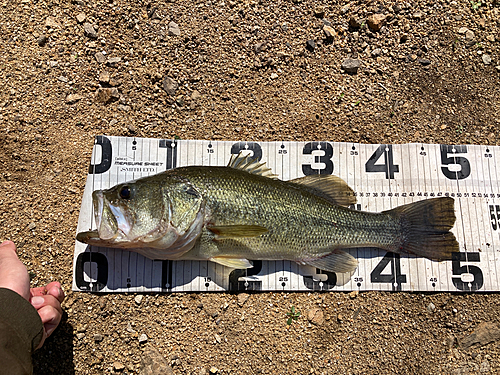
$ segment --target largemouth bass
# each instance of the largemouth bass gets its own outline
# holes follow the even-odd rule
[[[436,260],[451,259],[451,253],[458,251],[458,243],[450,230],[455,223],[454,200],[448,197],[423,200],[378,213],[351,210],[347,206],[356,202],[352,189],[340,178],[328,175],[308,176],[288,181],[279,180],[265,165],[240,154],[232,157],[227,167],[197,166],[180,167],[155,175],[117,185],[107,190],[96,190],[92,194],[97,230],[77,233],[77,240],[91,245],[132,250],[152,259],[191,260],[208,260],[233,268],[248,268],[252,266],[250,260],[291,260],[332,272],[351,272],[357,267],[357,259],[341,249],[374,247],[393,252],[414,254]]]

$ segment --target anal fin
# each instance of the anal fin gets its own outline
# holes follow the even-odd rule
[[[359,262],[350,254],[340,250],[336,249],[329,254],[320,258],[312,260],[302,261],[304,263],[328,272],[340,273],[351,272],[355,270]]]
[[[232,258],[222,257],[214,257],[209,259],[209,260],[227,267],[237,269],[243,269],[252,268],[253,266],[251,262],[249,260],[245,259]]]

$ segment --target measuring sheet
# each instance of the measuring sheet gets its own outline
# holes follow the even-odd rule
[[[194,140],[172,140],[98,136],[95,141],[80,213],[77,232],[95,229],[91,195],[94,190],[109,188],[117,184],[162,172],[167,169],[190,165],[226,166],[232,154],[248,153],[266,163],[283,181],[313,174],[334,174],[345,180],[357,195],[357,202],[351,209],[378,212],[423,199],[434,197],[449,196],[454,198],[457,220],[452,230],[460,244],[460,252],[455,253],[452,260],[439,262],[410,255],[399,255],[372,248],[354,249],[349,251],[360,263],[354,274],[338,274],[326,272],[290,261],[254,261],[254,267],[246,270],[231,269],[209,261],[165,261],[148,259],[134,252],[89,246],[75,241],[73,290],[98,292],[285,291],[344,291],[361,290],[408,291],[499,291],[500,274],[496,271],[500,266],[500,164],[495,163],[500,157],[500,148],[491,146],[415,144],[387,145],[323,142],[237,142]]]

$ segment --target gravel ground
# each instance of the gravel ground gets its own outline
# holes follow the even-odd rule
[[[0,89],[0,188],[0,240],[14,240],[36,286],[59,279],[67,292],[62,326],[35,356],[35,373],[78,374],[122,373],[229,374],[327,374],[406,373],[439,374],[500,373],[499,294],[349,293],[277,293],[245,294],[99,295],[71,292],[73,246],[80,201],[95,134],[166,138],[240,140],[321,140],[372,143],[399,143],[498,144],[500,119],[500,4],[495,1],[328,1],[284,0],[202,1],[73,1],[4,0],[1,4]],[[292,305],[302,314],[290,325],[285,324]]]

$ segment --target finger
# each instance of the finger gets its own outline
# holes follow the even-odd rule
[[[60,303],[62,303],[65,297],[65,295],[61,285],[59,282],[52,282],[47,285],[43,287],[31,288],[30,291],[31,297],[38,296],[43,296],[48,294],[53,296],[57,299],[58,299]]]
[[[61,305],[58,299],[51,295],[46,295],[42,296],[36,296],[32,298],[30,302],[37,311],[46,306],[50,306],[59,311],[59,312],[62,316],[62,310]],[[46,323],[43,320],[42,318],[42,323]]]
[[[61,311],[50,305],[46,305],[39,309],[38,312],[42,320],[47,337],[49,337],[58,326],[62,317]]]

